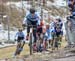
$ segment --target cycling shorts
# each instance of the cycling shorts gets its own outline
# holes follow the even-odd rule
[[[24,40],[24,37],[18,37],[17,42],[22,42],[20,41]]]

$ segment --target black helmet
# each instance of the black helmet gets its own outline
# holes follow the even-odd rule
[[[33,13],[31,14],[35,13],[35,9],[34,8],[30,8],[30,13]]]
[[[17,30],[21,32],[22,30],[22,28],[20,28]]]

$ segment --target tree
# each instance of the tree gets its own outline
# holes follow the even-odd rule
[[[2,17],[3,19],[3,15],[8,15],[10,20],[9,23],[10,21],[10,27],[22,27],[23,14],[26,12],[22,12],[22,9],[17,9],[13,4],[10,8],[10,6],[3,5],[5,4],[0,4],[0,9],[1,7],[0,11],[0,15],[2,15],[1,19]],[[4,26],[6,26],[8,24],[6,19],[4,19],[0,20],[3,22]],[[12,7],[13,6],[15,7]]]

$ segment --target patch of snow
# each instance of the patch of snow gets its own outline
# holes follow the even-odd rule
[[[0,48],[3,48],[16,45],[17,44],[2,44],[1,46],[0,44]]]
[[[0,38],[1,42],[3,40],[8,40],[8,31],[6,30],[2,30],[4,31],[0,31]],[[14,40],[15,33],[18,31],[10,31],[10,40]]]
[[[0,32],[0,41],[2,42],[3,41],[7,41],[8,39],[8,31],[7,30],[3,30],[1,31]],[[17,30],[15,31],[10,31],[10,40],[13,41],[14,41],[15,37],[15,36],[18,31]],[[25,36],[26,37],[27,34],[25,29],[23,32]],[[26,42],[28,42],[27,40]],[[25,38],[25,39],[26,39],[26,38]]]
[[[65,6],[66,6],[66,0],[65,1],[63,0],[55,0],[55,2],[53,4],[56,6],[60,6],[58,7]]]
[[[67,4],[66,5],[66,1],[62,0],[54,0],[54,3],[53,3],[49,1],[47,1],[47,6],[48,6],[51,7],[49,6],[61,7],[63,6],[64,8]]]
[[[7,2],[6,6],[7,4],[9,6],[10,5],[14,5],[19,8],[27,8],[27,9],[31,7],[31,5],[26,3],[28,2],[26,1],[21,1],[17,2]]]

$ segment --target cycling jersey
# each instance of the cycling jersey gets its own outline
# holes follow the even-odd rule
[[[15,36],[15,37],[19,43],[21,40],[24,40],[24,36],[25,37],[23,32],[17,32]]]

